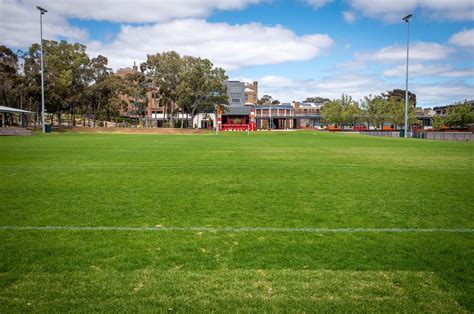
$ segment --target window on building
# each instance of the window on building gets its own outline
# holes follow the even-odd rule
[[[241,94],[242,93],[233,93],[232,91],[231,96],[233,98],[240,98]]]
[[[240,101],[240,98],[232,98],[232,103],[240,103],[241,99]]]
[[[257,100],[257,96],[255,95],[253,95],[253,100],[256,101]]]
[[[236,88],[235,86],[230,88],[231,93],[241,93],[242,91],[241,87],[237,86]]]

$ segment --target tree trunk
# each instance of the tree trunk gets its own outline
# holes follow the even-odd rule
[[[76,113],[75,106],[73,106],[72,109],[72,117],[73,121],[72,124],[74,128],[76,125]]]
[[[163,128],[165,124],[164,122],[167,121],[167,105],[164,106],[163,115],[163,122],[162,126]]]
[[[189,126],[188,124],[188,128],[194,128],[193,122],[194,124],[195,110],[196,110],[194,107],[191,113],[191,122]]]

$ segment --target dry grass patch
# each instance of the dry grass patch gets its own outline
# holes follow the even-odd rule
[[[323,270],[216,270],[188,271],[182,270],[160,271],[147,268],[126,273],[114,271],[82,271],[53,274],[40,272],[33,272],[26,274],[2,291],[0,301],[2,311],[12,310],[25,311],[31,309],[38,311],[62,311],[80,308],[87,311],[118,311],[166,310],[170,309],[180,311],[236,310],[243,311],[332,311],[381,312],[389,311],[432,312],[466,312],[451,295],[439,287],[440,280],[433,272],[403,271],[345,271]]]

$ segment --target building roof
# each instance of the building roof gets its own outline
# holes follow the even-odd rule
[[[319,103],[302,102],[300,105],[300,107],[304,107],[319,108],[323,105]]]
[[[257,109],[289,109],[293,109],[293,107],[289,104],[282,104],[278,105],[261,105],[254,107]]]
[[[253,89],[246,87],[245,90],[246,93],[255,93],[255,91]]]
[[[10,107],[2,106],[0,106],[0,112],[5,113],[26,113],[33,114],[34,112]]]
[[[238,106],[228,106],[226,111],[222,113],[224,114],[222,115],[249,115],[250,113],[250,107]]]
[[[464,104],[464,102],[457,104],[453,104],[441,106],[434,107],[433,110],[444,110],[451,107]],[[465,102],[465,103],[471,105],[472,108],[474,108],[474,100],[470,100]]]

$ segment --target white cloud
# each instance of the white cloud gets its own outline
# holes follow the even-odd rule
[[[397,88],[404,88],[399,85],[391,83],[372,75],[364,74],[350,74],[346,75],[337,75],[319,78],[320,79],[294,79],[278,76],[265,76],[258,79],[259,83],[259,95],[268,94],[283,102],[290,102],[294,100],[305,100],[307,97],[318,96],[326,97],[331,99],[340,98],[342,93],[350,95],[353,99],[357,101],[368,95],[375,95]],[[425,84],[410,84],[410,91],[414,92],[417,96],[417,101],[419,106],[432,106],[449,104],[461,100],[474,98],[474,86],[461,81],[450,81]]]
[[[307,4],[308,4],[314,8],[317,9],[324,6],[329,3],[333,1],[331,0],[306,0]]]
[[[94,42],[87,45],[94,54],[100,53],[108,57],[114,68],[128,66],[135,60],[140,61],[145,59],[147,54],[159,53],[164,51],[173,50],[183,55],[190,55],[204,57],[209,59],[218,66],[223,67],[227,70],[233,70],[245,66],[272,64],[293,61],[309,60],[322,54],[331,47],[334,41],[327,35],[315,34],[299,36],[283,26],[268,27],[257,23],[238,25],[232,25],[224,23],[211,23],[198,19],[187,19],[185,20],[176,20],[171,22],[146,26],[123,26],[113,42],[106,44]]]
[[[434,105],[444,105],[453,103],[459,101],[474,99],[474,86],[461,81],[453,81],[448,83],[428,84],[414,84],[413,89],[417,95],[417,101],[420,102],[421,101],[427,104]]]
[[[33,43],[39,43],[40,39],[40,23],[39,12],[34,5],[27,5],[24,3],[20,4],[14,0],[2,0],[0,12],[0,43],[4,44],[11,47],[20,48],[28,47]],[[69,40],[83,41],[87,39],[88,33],[83,29],[76,27],[70,26],[64,17],[54,12],[48,12],[43,17],[43,37],[46,39],[55,39],[59,37],[65,38]]]
[[[446,46],[436,43],[420,42],[410,43],[410,60],[422,61],[439,60],[447,58],[452,49]],[[392,46],[388,46],[371,53],[360,53],[356,54],[356,59],[363,60],[391,63],[406,60],[406,46],[400,45],[394,45]]]
[[[242,9],[252,4],[257,4],[263,0],[168,0],[136,0],[132,1],[128,0],[63,0],[59,1],[49,0],[5,0],[15,3],[16,5],[34,9],[36,5],[41,5],[52,13],[68,17],[73,17],[81,19],[91,19],[115,22],[138,23],[150,23],[167,21],[178,18],[195,18],[206,17],[216,10],[237,10]]]
[[[473,49],[474,47],[474,28],[469,29],[465,30],[456,33],[450,37],[449,42],[449,43],[462,47]]]
[[[395,88],[392,84],[387,82],[365,74],[339,74],[316,79],[292,79],[279,76],[265,76],[259,79],[259,93],[272,95],[276,99],[278,99],[283,102],[290,102],[294,100],[302,100],[312,96],[319,96],[326,97],[331,99],[338,98],[344,93],[351,95],[353,99],[358,100],[370,94],[377,94],[384,91]]]
[[[455,69],[450,66],[446,65],[434,65],[414,64],[409,66],[409,73],[410,77],[437,77],[441,78],[470,77],[474,77],[474,68]],[[385,71],[384,72],[384,76],[392,78],[395,77],[404,77],[406,74],[406,65],[400,65],[396,67]]]
[[[343,12],[343,17],[346,22],[350,24],[354,22],[355,22],[355,16],[353,12],[349,11],[343,11],[342,14]]]
[[[474,69],[472,66],[471,68],[461,69],[452,69],[442,74],[443,77],[450,77],[454,78],[461,77],[474,78]]]
[[[178,0],[174,1],[166,0],[138,0],[134,1],[122,0],[80,0],[63,0],[59,1],[49,0],[0,0],[0,43],[17,48],[25,48],[35,42],[39,42],[39,13],[36,9],[37,4],[48,10],[44,18],[43,24],[44,38],[51,39],[63,38],[73,41],[86,41],[89,32],[81,28],[72,26],[67,19],[72,18],[127,23],[155,23],[173,20],[179,18],[193,18],[209,16],[214,10],[237,10],[268,0]]]
[[[362,14],[369,17],[382,19],[389,22],[401,21],[402,17],[409,13],[411,13],[416,9],[420,9],[422,13],[426,14],[436,19],[460,21],[465,20],[470,21],[474,20],[474,1],[470,0],[406,0],[402,1],[384,0],[379,0],[375,1],[371,0],[349,0],[353,8]]]

